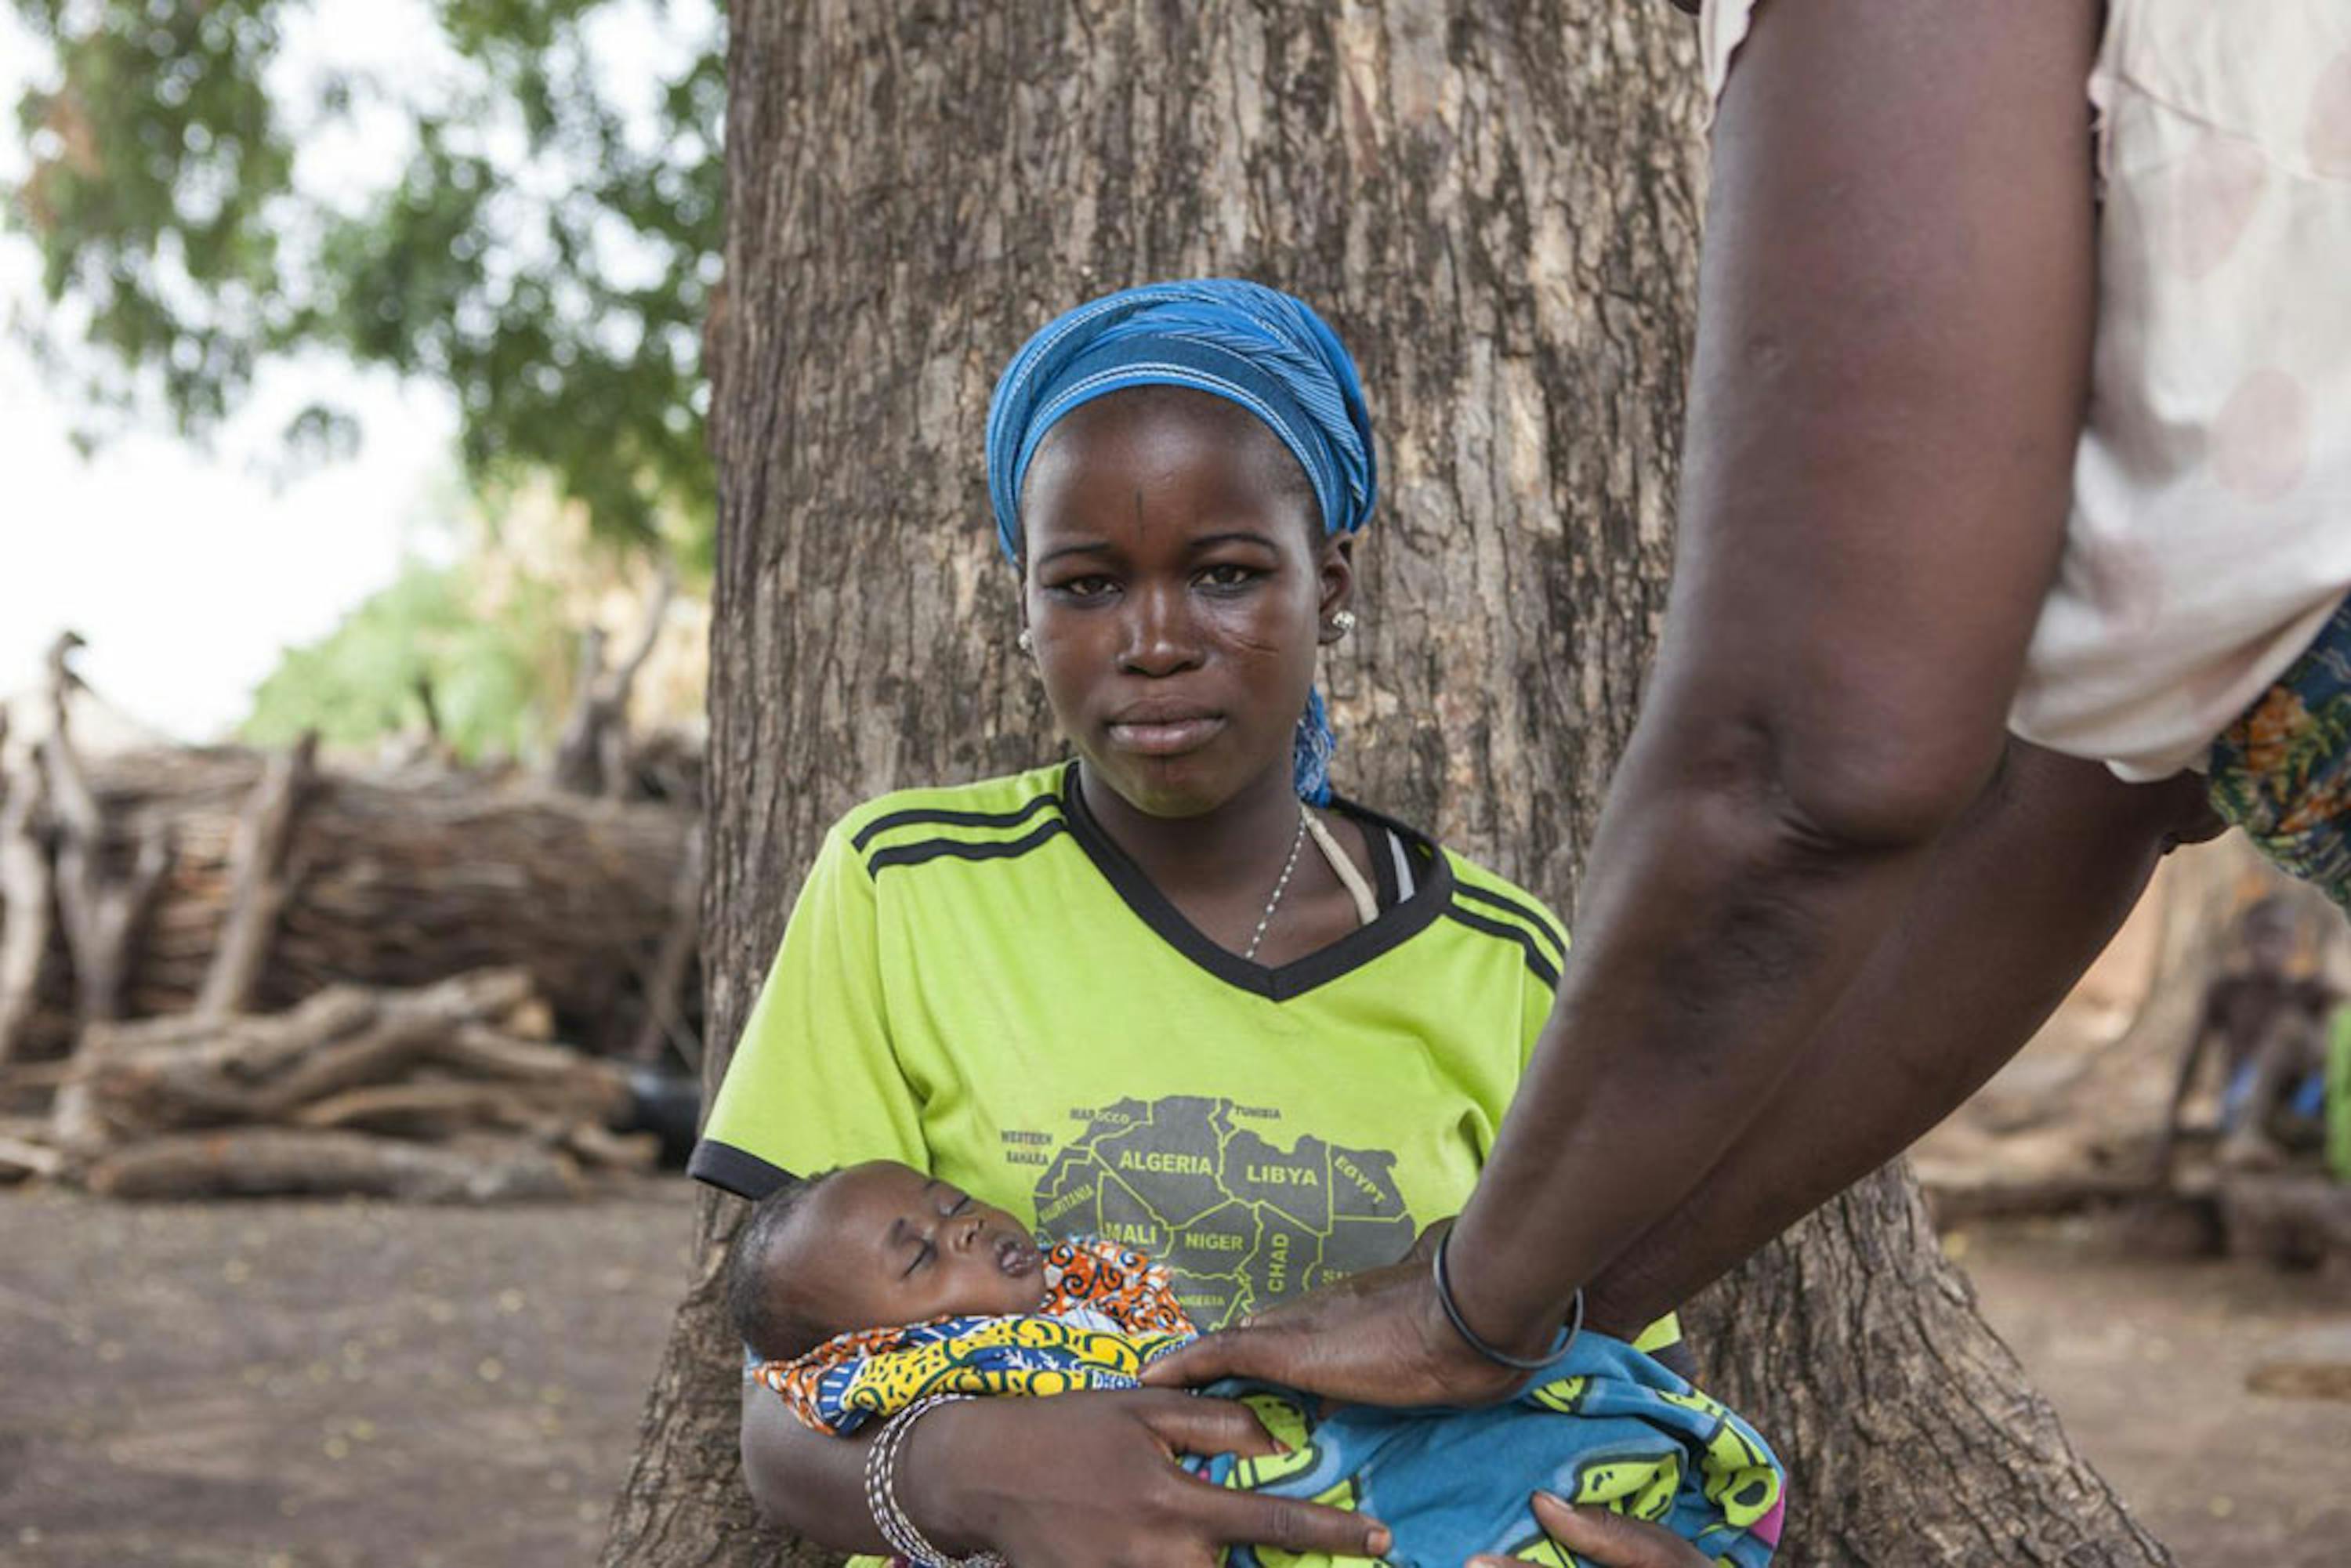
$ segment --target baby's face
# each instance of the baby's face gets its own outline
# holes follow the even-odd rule
[[[817,1318],[834,1332],[911,1323],[944,1315],[1007,1315],[1035,1312],[1047,1294],[1041,1258],[1027,1228],[1008,1213],[971,1198],[957,1188],[893,1162],[874,1162],[843,1171],[821,1184],[793,1220],[789,1240],[795,1253],[818,1260],[808,1298]]]

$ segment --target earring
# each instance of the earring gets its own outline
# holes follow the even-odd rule
[[[1024,626],[1019,631],[1016,638],[1016,645],[1023,654],[1033,654],[1034,649],[1033,636],[1029,629]]]
[[[1335,637],[1343,637],[1353,632],[1357,624],[1357,615],[1351,610],[1343,608],[1333,612],[1329,624]]]

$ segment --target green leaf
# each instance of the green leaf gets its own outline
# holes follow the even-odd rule
[[[33,162],[24,181],[5,193],[11,225],[40,249],[45,307],[28,327],[38,352],[78,398],[78,428],[95,442],[135,422],[159,421],[202,441],[243,403],[263,365],[320,350],[447,387],[459,413],[459,448],[469,481],[486,493],[535,473],[587,507],[600,535],[630,547],[665,542],[689,570],[707,558],[715,497],[700,342],[722,237],[724,77],[719,19],[667,80],[622,80],[644,61],[592,58],[588,39],[599,17],[648,10],[649,0],[425,0],[422,6],[459,68],[445,94],[417,102],[410,86],[338,68],[296,87],[280,62],[287,31],[309,1],[12,0],[22,21],[50,50],[55,74],[16,105]],[[318,191],[299,178],[298,146],[383,104],[402,105],[412,151],[380,189]],[[359,431],[307,413],[288,430],[302,462],[349,450]],[[632,123],[613,99],[632,84],[654,105],[650,123]]]

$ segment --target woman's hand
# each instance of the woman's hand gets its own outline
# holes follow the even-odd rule
[[[1597,1568],[1711,1568],[1708,1559],[1688,1542],[1659,1526],[1598,1509],[1576,1509],[1549,1492],[1536,1492],[1532,1510],[1549,1537],[1570,1550],[1575,1561]],[[1471,1559],[1468,1568],[1512,1568],[1511,1560],[1497,1556],[1481,1556]]]
[[[1353,1403],[1397,1406],[1475,1406],[1499,1402],[1518,1390],[1525,1375],[1489,1362],[1473,1351],[1449,1322],[1437,1297],[1426,1252],[1437,1232],[1434,1228],[1401,1263],[1363,1273],[1205,1337],[1154,1364],[1143,1376],[1153,1386],[1198,1385],[1228,1376],[1257,1378]]]
[[[987,1547],[1024,1568],[1211,1568],[1228,1543],[1344,1557],[1378,1558],[1391,1546],[1388,1530],[1367,1515],[1208,1485],[1177,1468],[1175,1455],[1270,1455],[1280,1448],[1245,1406],[1165,1391],[1074,1393],[1048,1399],[979,1399],[948,1406],[925,1416],[910,1434],[896,1473],[898,1500],[923,1531],[942,1548],[961,1554]]]

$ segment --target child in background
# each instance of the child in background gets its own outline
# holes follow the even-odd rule
[[[728,1295],[738,1330],[757,1362],[747,1375],[779,1394],[801,1422],[841,1436],[939,1396],[1030,1395],[1134,1386],[1142,1367],[1195,1337],[1164,1270],[1140,1254],[1098,1239],[1069,1239],[1041,1249],[1019,1221],[903,1164],[881,1160],[793,1182],[760,1202],[739,1233],[729,1264]],[[1782,1482],[1775,1459],[1750,1427],[1649,1357],[1598,1333],[1583,1333],[1510,1403],[1481,1410],[1416,1414],[1354,1406],[1327,1408],[1284,1390],[1252,1385],[1239,1393],[1289,1452],[1247,1460],[1227,1455],[1186,1461],[1193,1472],[1214,1483],[1353,1508],[1382,1520],[1394,1535],[1386,1563],[1452,1568],[1479,1552],[1564,1562],[1528,1512],[1528,1494],[1545,1488],[1573,1503],[1601,1504],[1667,1526],[1717,1562],[1751,1568],[1768,1563],[1781,1531]],[[1258,1555],[1236,1547],[1227,1562],[1246,1568]]]
[[[2214,979],[2206,993],[2201,1014],[2175,1082],[2158,1155],[2158,1167],[2168,1173],[2183,1106],[2212,1047],[2219,1046],[2223,1088],[2220,1124],[2221,1164],[2236,1166],[2275,1166],[2316,1149],[2323,1141],[2329,1019],[2345,999],[2324,977],[2302,972],[2298,963],[2299,928],[2292,903],[2275,894],[2247,909],[2236,926],[2243,961]]]

